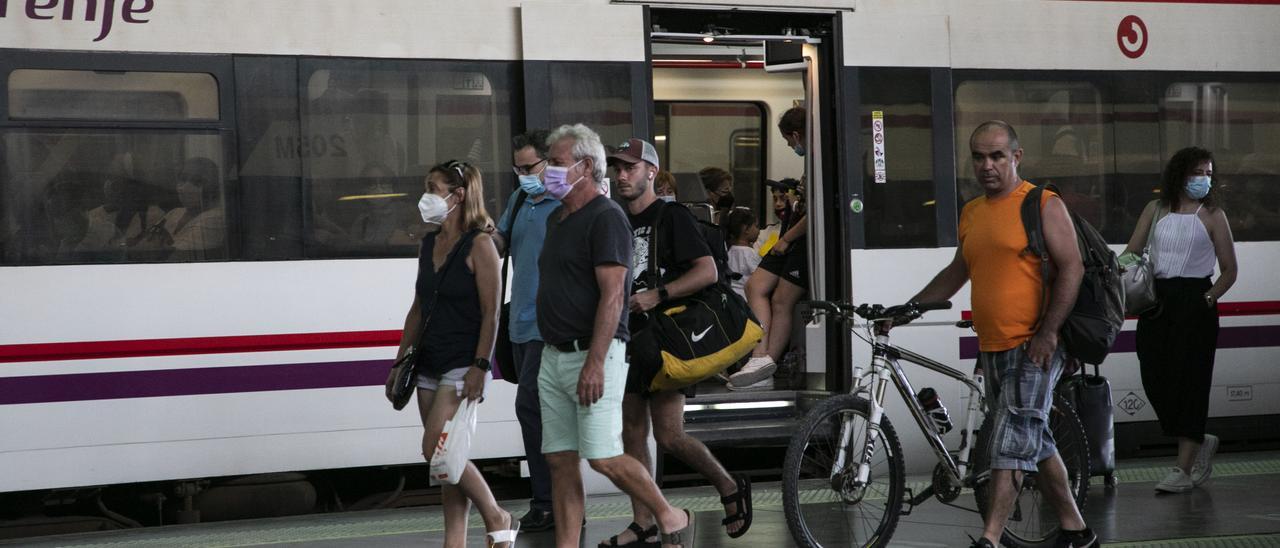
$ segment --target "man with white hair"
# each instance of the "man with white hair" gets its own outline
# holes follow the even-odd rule
[[[543,425],[543,451],[552,470],[552,493],[557,547],[579,547],[584,499],[579,457],[586,458],[593,469],[609,478],[618,488],[648,508],[655,516],[667,546],[689,546],[692,530],[691,514],[670,506],[640,461],[623,453],[621,404],[627,375],[626,342],[629,338],[627,302],[632,254],[632,233],[624,210],[599,191],[606,165],[604,149],[597,134],[582,124],[560,126],[548,138],[548,165],[543,174],[547,194],[563,202],[548,219],[546,240],[539,260],[540,282],[537,297],[538,327],[545,343],[539,377],[539,392]]]

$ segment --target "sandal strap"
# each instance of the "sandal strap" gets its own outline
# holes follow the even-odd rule
[[[636,535],[638,540],[643,540],[648,537],[646,537],[647,530],[635,522],[631,522],[627,527],[627,530],[632,531]]]
[[[489,539],[489,546],[491,546],[502,543],[509,543],[513,546],[519,531],[512,529],[507,529],[486,533],[486,535]]]

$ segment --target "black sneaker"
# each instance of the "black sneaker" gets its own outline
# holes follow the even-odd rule
[[[1058,537],[1057,546],[1064,548],[1093,548],[1101,546],[1100,540],[1092,530],[1086,527],[1085,529],[1076,531],[1060,530]]]
[[[984,537],[980,537],[973,541],[971,536],[972,543],[969,548],[995,548],[995,545],[989,540]]]
[[[551,511],[534,508],[532,508],[519,520],[522,533],[532,533],[546,531],[554,529],[555,525],[554,515]]]

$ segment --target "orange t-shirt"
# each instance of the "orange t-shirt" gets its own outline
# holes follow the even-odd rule
[[[995,352],[1014,348],[1031,338],[1041,309],[1043,296],[1039,258],[1032,254],[1024,252],[1029,243],[1021,218],[1021,203],[1034,185],[1024,180],[1012,193],[994,200],[981,196],[966,204],[959,220],[959,239],[971,282],[971,297],[974,326],[978,333],[980,351]],[[1053,193],[1044,192],[1041,201],[1042,207]]]

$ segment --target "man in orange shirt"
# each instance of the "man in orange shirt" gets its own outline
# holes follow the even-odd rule
[[[1046,192],[1041,203],[1045,238],[1051,262],[1052,281],[1042,280],[1037,257],[1024,251],[1028,244],[1020,213],[1021,201],[1034,186],[1016,173],[1023,154],[1012,126],[996,119],[979,125],[969,139],[974,175],[986,194],[966,203],[960,219],[959,245],[954,259],[912,300],[916,302],[946,301],[971,280],[973,318],[981,352],[977,364],[986,374],[988,408],[996,414],[991,459],[993,493],[983,535],[972,545],[979,548],[997,546],[1025,472],[1039,471],[1039,486],[1056,511],[1061,524],[1061,545],[1079,547],[1099,545],[1096,535],[1086,527],[1069,490],[1066,471],[1048,427],[1053,388],[1062,372],[1064,357],[1057,332],[1073,306],[1084,271],[1073,224],[1061,198]],[[1041,321],[1042,283],[1051,283],[1047,310]]]

